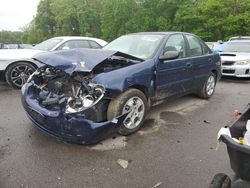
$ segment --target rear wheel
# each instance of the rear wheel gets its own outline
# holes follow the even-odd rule
[[[213,94],[215,90],[216,82],[216,78],[215,74],[211,72],[208,78],[204,84],[203,85],[201,89],[198,94],[199,96],[200,97],[206,99],[210,98]]]
[[[118,131],[121,135],[128,135],[133,133],[137,131],[142,125],[145,119],[148,108],[147,100],[145,96],[140,90],[134,89],[130,89],[120,95],[116,98],[111,101],[108,108],[107,116],[108,120],[112,120],[114,118],[123,114],[129,113],[128,114],[121,125]]]
[[[5,78],[8,84],[12,87],[16,89],[20,89],[27,81],[29,77],[36,69],[36,67],[31,64],[27,62],[19,62],[13,64],[8,67],[5,73]]]

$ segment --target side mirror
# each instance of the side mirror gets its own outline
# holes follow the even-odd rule
[[[71,49],[67,46],[65,46],[61,49],[64,50],[68,50]]]
[[[179,56],[179,52],[177,51],[168,51],[164,53],[164,54],[159,57],[159,59],[164,61],[165,60],[173,60],[178,58]]]
[[[221,44],[225,43],[221,40],[216,41],[220,44]]]

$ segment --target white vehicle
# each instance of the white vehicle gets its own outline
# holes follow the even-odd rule
[[[230,41],[237,40],[250,40],[250,36],[238,36],[236,37],[232,37],[228,40]]]
[[[227,42],[222,48],[221,47],[220,54],[222,62],[222,75],[226,76],[245,77],[250,77],[250,40],[235,40]]]
[[[35,71],[39,64],[31,59],[33,56],[47,51],[64,50],[76,48],[101,48],[107,44],[107,42],[103,40],[95,38],[83,37],[76,37],[68,36],[66,37],[57,37],[49,39],[41,43],[36,45],[33,49],[16,49],[0,50],[0,78],[3,82],[5,80],[8,84],[14,88],[21,88],[22,86],[27,80],[31,74]]]

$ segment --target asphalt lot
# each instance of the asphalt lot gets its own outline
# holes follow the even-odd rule
[[[0,187],[81,187],[113,188],[127,187],[150,188],[161,182],[159,187],[176,188],[199,188],[208,187],[211,180],[216,173],[223,172],[233,177],[235,173],[231,170],[225,145],[221,145],[218,151],[215,151],[217,131],[231,120],[233,109],[243,109],[250,100],[250,79],[237,79],[223,78],[217,85],[216,93],[209,101],[200,99],[192,95],[181,98],[175,101],[159,105],[152,110],[143,128],[137,133],[128,137],[117,136],[93,147],[64,143],[42,133],[32,125],[26,116],[20,102],[20,91],[11,89],[4,83],[0,83]],[[124,169],[116,163],[119,158],[129,161],[128,168]]]

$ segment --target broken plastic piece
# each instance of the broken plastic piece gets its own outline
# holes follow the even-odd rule
[[[128,166],[128,161],[122,159],[118,159],[117,163],[123,168],[126,169]]]
[[[157,188],[162,185],[162,182],[158,182],[157,184],[152,187],[153,188]]]
[[[115,123],[115,125],[118,121],[118,119],[114,118],[112,121],[112,123]]]

